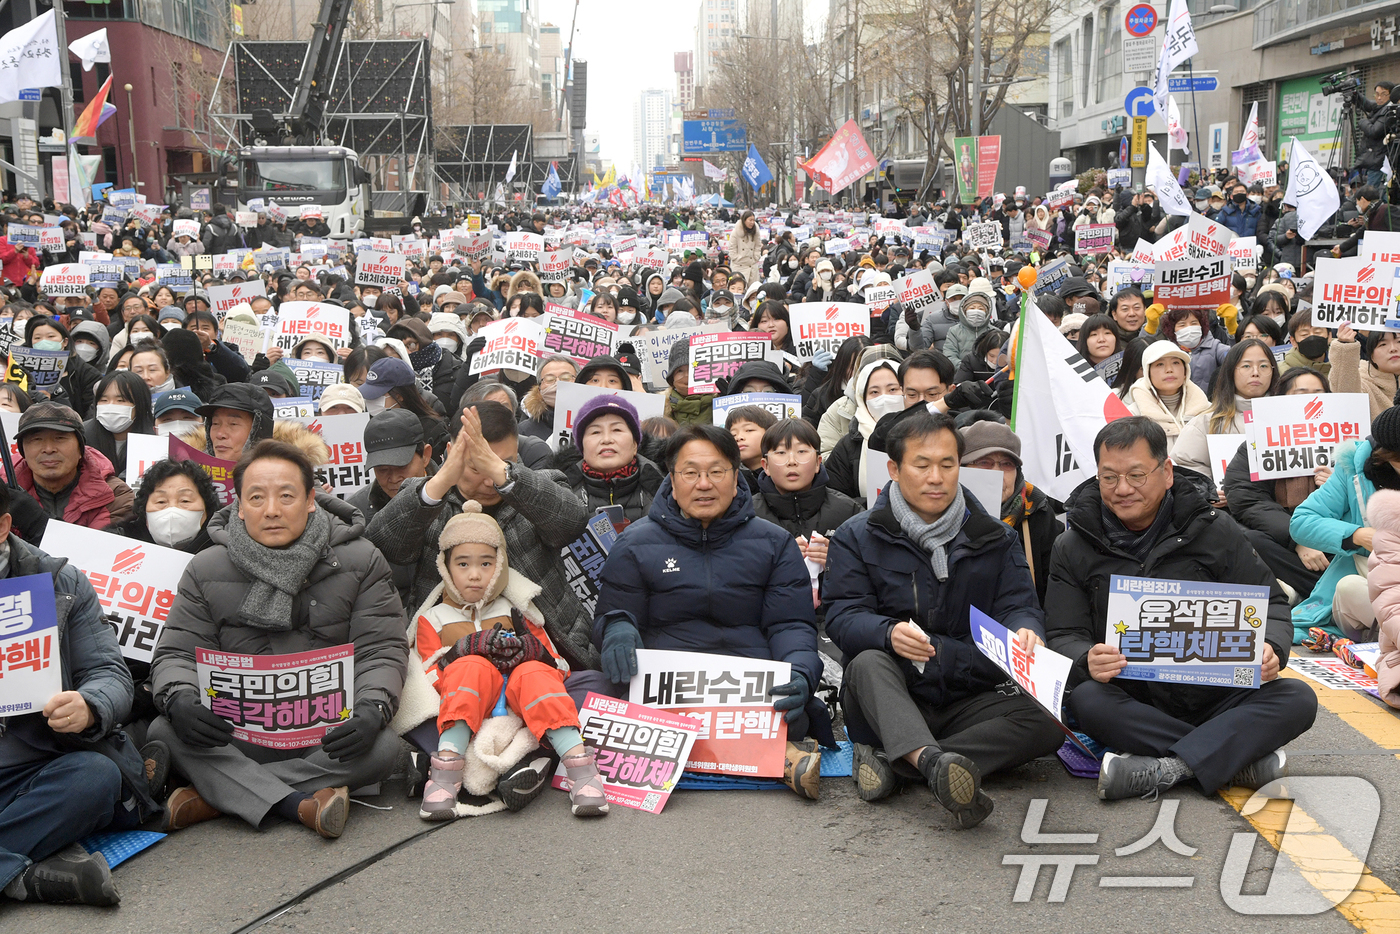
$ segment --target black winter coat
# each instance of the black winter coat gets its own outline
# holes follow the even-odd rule
[[[859,489],[859,478],[861,450],[864,439],[857,418],[852,417],[848,431],[837,443],[830,454],[824,460],[824,469],[828,477],[828,487],[857,501],[866,501]],[[884,483],[883,477],[876,482]]]
[[[1089,678],[1086,654],[1090,648],[1105,641],[1111,575],[1202,581],[1268,586],[1271,592],[1265,636],[1283,667],[1287,662],[1294,632],[1288,600],[1271,571],[1257,555],[1242,530],[1228,514],[1212,506],[1189,471],[1177,471],[1173,488],[1173,517],[1167,529],[1144,562],[1111,546],[1103,526],[1100,494],[1096,477],[1083,482],[1072,494],[1067,504],[1068,529],[1058,538],[1052,556],[1046,604],[1047,645],[1073,660],[1068,683],[1069,689]],[[1193,716],[1214,707],[1236,688],[1147,683],[1153,707],[1193,723]]]
[[[625,519],[630,524],[646,516],[665,476],[665,471],[650,459],[638,455],[638,471],[630,477],[614,481],[607,481],[588,476],[582,469],[582,452],[570,445],[561,448],[554,458],[553,467],[563,473],[570,488],[588,508],[590,514],[595,514],[602,506],[623,505]]]
[[[778,490],[766,472],[758,475],[759,494],[754,501],[755,511],[758,516],[783,528],[793,536],[811,539],[813,531],[829,539],[842,524],[865,509],[860,502],[830,488],[825,467],[821,467],[811,487],[801,492],[789,493]]]

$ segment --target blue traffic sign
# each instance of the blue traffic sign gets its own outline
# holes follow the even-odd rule
[[[37,102],[41,100],[41,89],[35,88],[19,89],[19,100],[23,102]]]
[[[1194,91],[1203,92],[1215,92],[1218,88],[1218,79],[1213,76],[1171,76],[1169,80],[1169,91],[1173,93]]]
[[[698,154],[731,151],[745,152],[748,147],[745,127],[732,119],[683,121],[683,154]]]
[[[1157,15],[1155,10],[1149,3],[1138,3],[1129,10],[1125,19],[1125,27],[1130,36],[1142,38],[1148,35],[1154,30],[1157,23]]]
[[[1138,86],[1129,91],[1125,99],[1125,109],[1129,117],[1151,117],[1155,112],[1155,104],[1153,98],[1153,88],[1145,86]]]

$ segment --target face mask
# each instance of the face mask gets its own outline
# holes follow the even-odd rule
[[[1247,200],[1247,196],[1242,193],[1232,195],[1232,201],[1237,205],[1243,205]]]
[[[1276,316],[1271,316],[1271,320],[1272,320],[1282,328],[1285,324],[1286,318],[1281,315]]]
[[[867,401],[866,406],[873,418],[878,421],[884,416],[889,414],[903,411],[905,401],[902,394],[886,394]]]
[[[979,328],[987,322],[988,318],[988,312],[981,307],[968,309],[962,314],[968,325],[975,328]]]
[[[129,428],[134,419],[134,406],[127,404],[97,404],[96,409],[96,421],[110,432],[121,432]]]
[[[1176,331],[1176,341],[1178,345],[1184,349],[1190,350],[1196,347],[1201,343],[1203,331],[1201,327],[1192,325],[1194,326],[1179,328]]]
[[[456,353],[458,346],[458,340],[452,337],[436,338],[435,343],[450,353]]]
[[[1316,335],[1302,339],[1297,345],[1300,353],[1307,359],[1318,359],[1327,351],[1327,337]]]
[[[362,296],[361,300],[362,304],[368,309],[372,309],[376,307],[377,294],[369,294]]]
[[[1261,195],[1250,195],[1247,199],[1253,203],[1257,204],[1261,203],[1263,199]]]
[[[1196,209],[1203,211],[1209,208],[1210,204],[1208,200],[1199,200],[1195,202]]]
[[[383,396],[373,399],[366,399],[366,411],[371,414],[377,414],[385,410],[385,400]]]
[[[203,523],[203,511],[194,511],[172,506],[146,514],[147,526],[153,540],[158,544],[171,547],[190,541],[199,533]]]
[[[952,299],[947,302],[949,310],[956,315],[961,307],[961,299]]]
[[[157,435],[161,437],[166,437],[175,434],[179,434],[189,430],[197,424],[196,422],[181,420],[178,420],[156,425],[155,427]]]
[[[795,270],[798,266],[798,262],[795,260],[790,260],[787,265],[789,269],[793,269]]]
[[[84,342],[75,344],[74,351],[80,358],[87,362],[91,362],[97,358],[99,348],[95,345]]]
[[[32,348],[36,350],[42,350],[55,351],[64,349],[61,341],[45,340],[41,340],[33,343]]]
[[[134,344],[144,341],[150,341],[152,337],[150,330],[133,330],[130,334],[131,343]]]
[[[637,317],[637,312],[629,310],[624,310],[617,313],[617,322],[624,325],[633,323]]]

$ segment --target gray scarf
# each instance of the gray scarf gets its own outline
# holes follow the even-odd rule
[[[933,523],[926,523],[918,516],[903,498],[897,482],[891,482],[888,487],[890,504],[894,515],[902,530],[930,555],[932,568],[939,582],[946,581],[948,577],[948,558],[946,545],[952,541],[964,523],[966,507],[962,490],[958,485],[956,499]]]
[[[325,551],[330,538],[330,520],[327,512],[319,508],[311,514],[301,537],[285,548],[269,548],[252,540],[235,507],[229,518],[227,552],[234,566],[252,581],[239,612],[239,618],[247,625],[264,630],[285,631],[292,629],[293,598],[302,587],[316,562]]]

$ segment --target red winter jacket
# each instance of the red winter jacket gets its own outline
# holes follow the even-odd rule
[[[98,530],[122,524],[131,515],[134,504],[134,493],[115,473],[111,462],[101,453],[91,446],[85,446],[83,461],[79,468],[78,480],[66,504],[62,521]],[[16,479],[23,490],[42,504],[31,469],[25,459],[21,458],[15,462]]]
[[[3,265],[3,278],[17,286],[23,285],[31,269],[40,266],[36,251],[32,248],[19,249],[8,242],[7,238],[0,236],[0,265]]]

